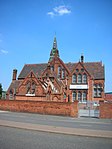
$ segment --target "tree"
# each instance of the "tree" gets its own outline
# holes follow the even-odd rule
[[[2,96],[2,91],[3,91],[1,82],[0,85],[0,100]]]

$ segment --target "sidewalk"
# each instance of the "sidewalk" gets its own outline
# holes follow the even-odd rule
[[[45,125],[33,124],[29,123],[17,122],[4,120],[0,120],[0,126],[10,127],[22,129],[32,130],[39,131],[54,133],[64,134],[69,135],[67,134],[72,135],[76,135],[80,136],[93,137],[108,138],[112,138],[112,131],[95,130],[89,129],[72,128],[64,127],[51,126]]]

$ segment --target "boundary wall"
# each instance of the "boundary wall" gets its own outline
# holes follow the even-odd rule
[[[50,102],[44,101],[31,101],[15,100],[0,100],[0,110],[10,111],[21,112],[26,112],[42,114],[56,115],[60,115],[74,117],[78,117],[78,101],[76,101],[71,103],[67,102],[69,103],[63,102],[52,102],[48,101]]]

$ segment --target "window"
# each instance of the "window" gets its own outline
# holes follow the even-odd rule
[[[65,79],[65,71],[66,70],[62,69],[62,79]]]
[[[76,72],[79,72],[79,69],[76,69]]]
[[[75,78],[77,78],[75,73],[74,75],[73,73],[72,79],[72,83],[76,83],[77,81],[77,79]]]
[[[82,75],[80,74],[78,74],[78,83],[81,84],[82,82]]]
[[[58,70],[58,77],[61,78],[61,67],[59,65]]]
[[[76,92],[73,92],[72,95],[72,101],[75,101],[76,99]]]
[[[34,81],[32,82],[27,82],[26,89],[26,94],[30,94],[29,95],[31,94],[35,95],[35,91],[36,85]]]
[[[101,97],[102,93],[102,85],[100,84],[95,84],[94,87],[94,97]]]
[[[81,68],[81,71],[84,72],[84,70],[85,69]]]
[[[10,100],[13,99],[13,91],[11,89],[9,93],[9,98]]]
[[[82,82],[86,84],[87,82],[87,75],[85,74],[83,74],[83,78]]]
[[[87,93],[85,92],[83,92],[82,97],[82,101],[85,102],[87,101]]]
[[[80,96],[82,96],[81,92],[78,92],[78,101],[82,101],[82,97]]]
[[[27,82],[26,89],[26,93],[29,94],[30,94],[30,89],[31,85],[30,82]]]
[[[34,82],[32,83],[32,87],[31,91],[32,89],[31,93],[34,94],[35,94],[35,88],[36,86]]]
[[[49,67],[51,68],[51,71],[54,71],[54,66]]]

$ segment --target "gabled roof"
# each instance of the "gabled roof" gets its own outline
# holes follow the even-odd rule
[[[17,89],[22,82],[23,81],[17,80],[13,81],[12,81],[7,91],[8,92],[11,90],[15,91],[12,89]]]
[[[46,69],[48,64],[47,63],[44,63],[40,64],[28,64],[24,65],[24,66],[19,76],[18,75],[18,79],[23,79],[32,71],[35,75],[36,76],[40,76],[42,72]]]
[[[84,62],[86,63],[82,63],[90,75],[95,79],[103,79],[105,78],[104,69],[104,65],[103,67],[101,62]],[[44,63],[42,64],[28,64],[24,65],[24,66],[18,78],[19,79],[24,79],[30,72],[31,70],[36,76],[40,76],[45,69],[47,68],[48,64],[49,63]],[[66,66],[70,72],[72,72],[74,68],[78,63],[65,63]]]
[[[103,67],[101,62],[84,62],[86,63],[82,63],[90,75],[95,79],[104,79],[105,78],[104,71],[104,65]],[[71,72],[72,72],[74,68],[77,64],[78,63],[66,63],[66,65],[70,71]]]

